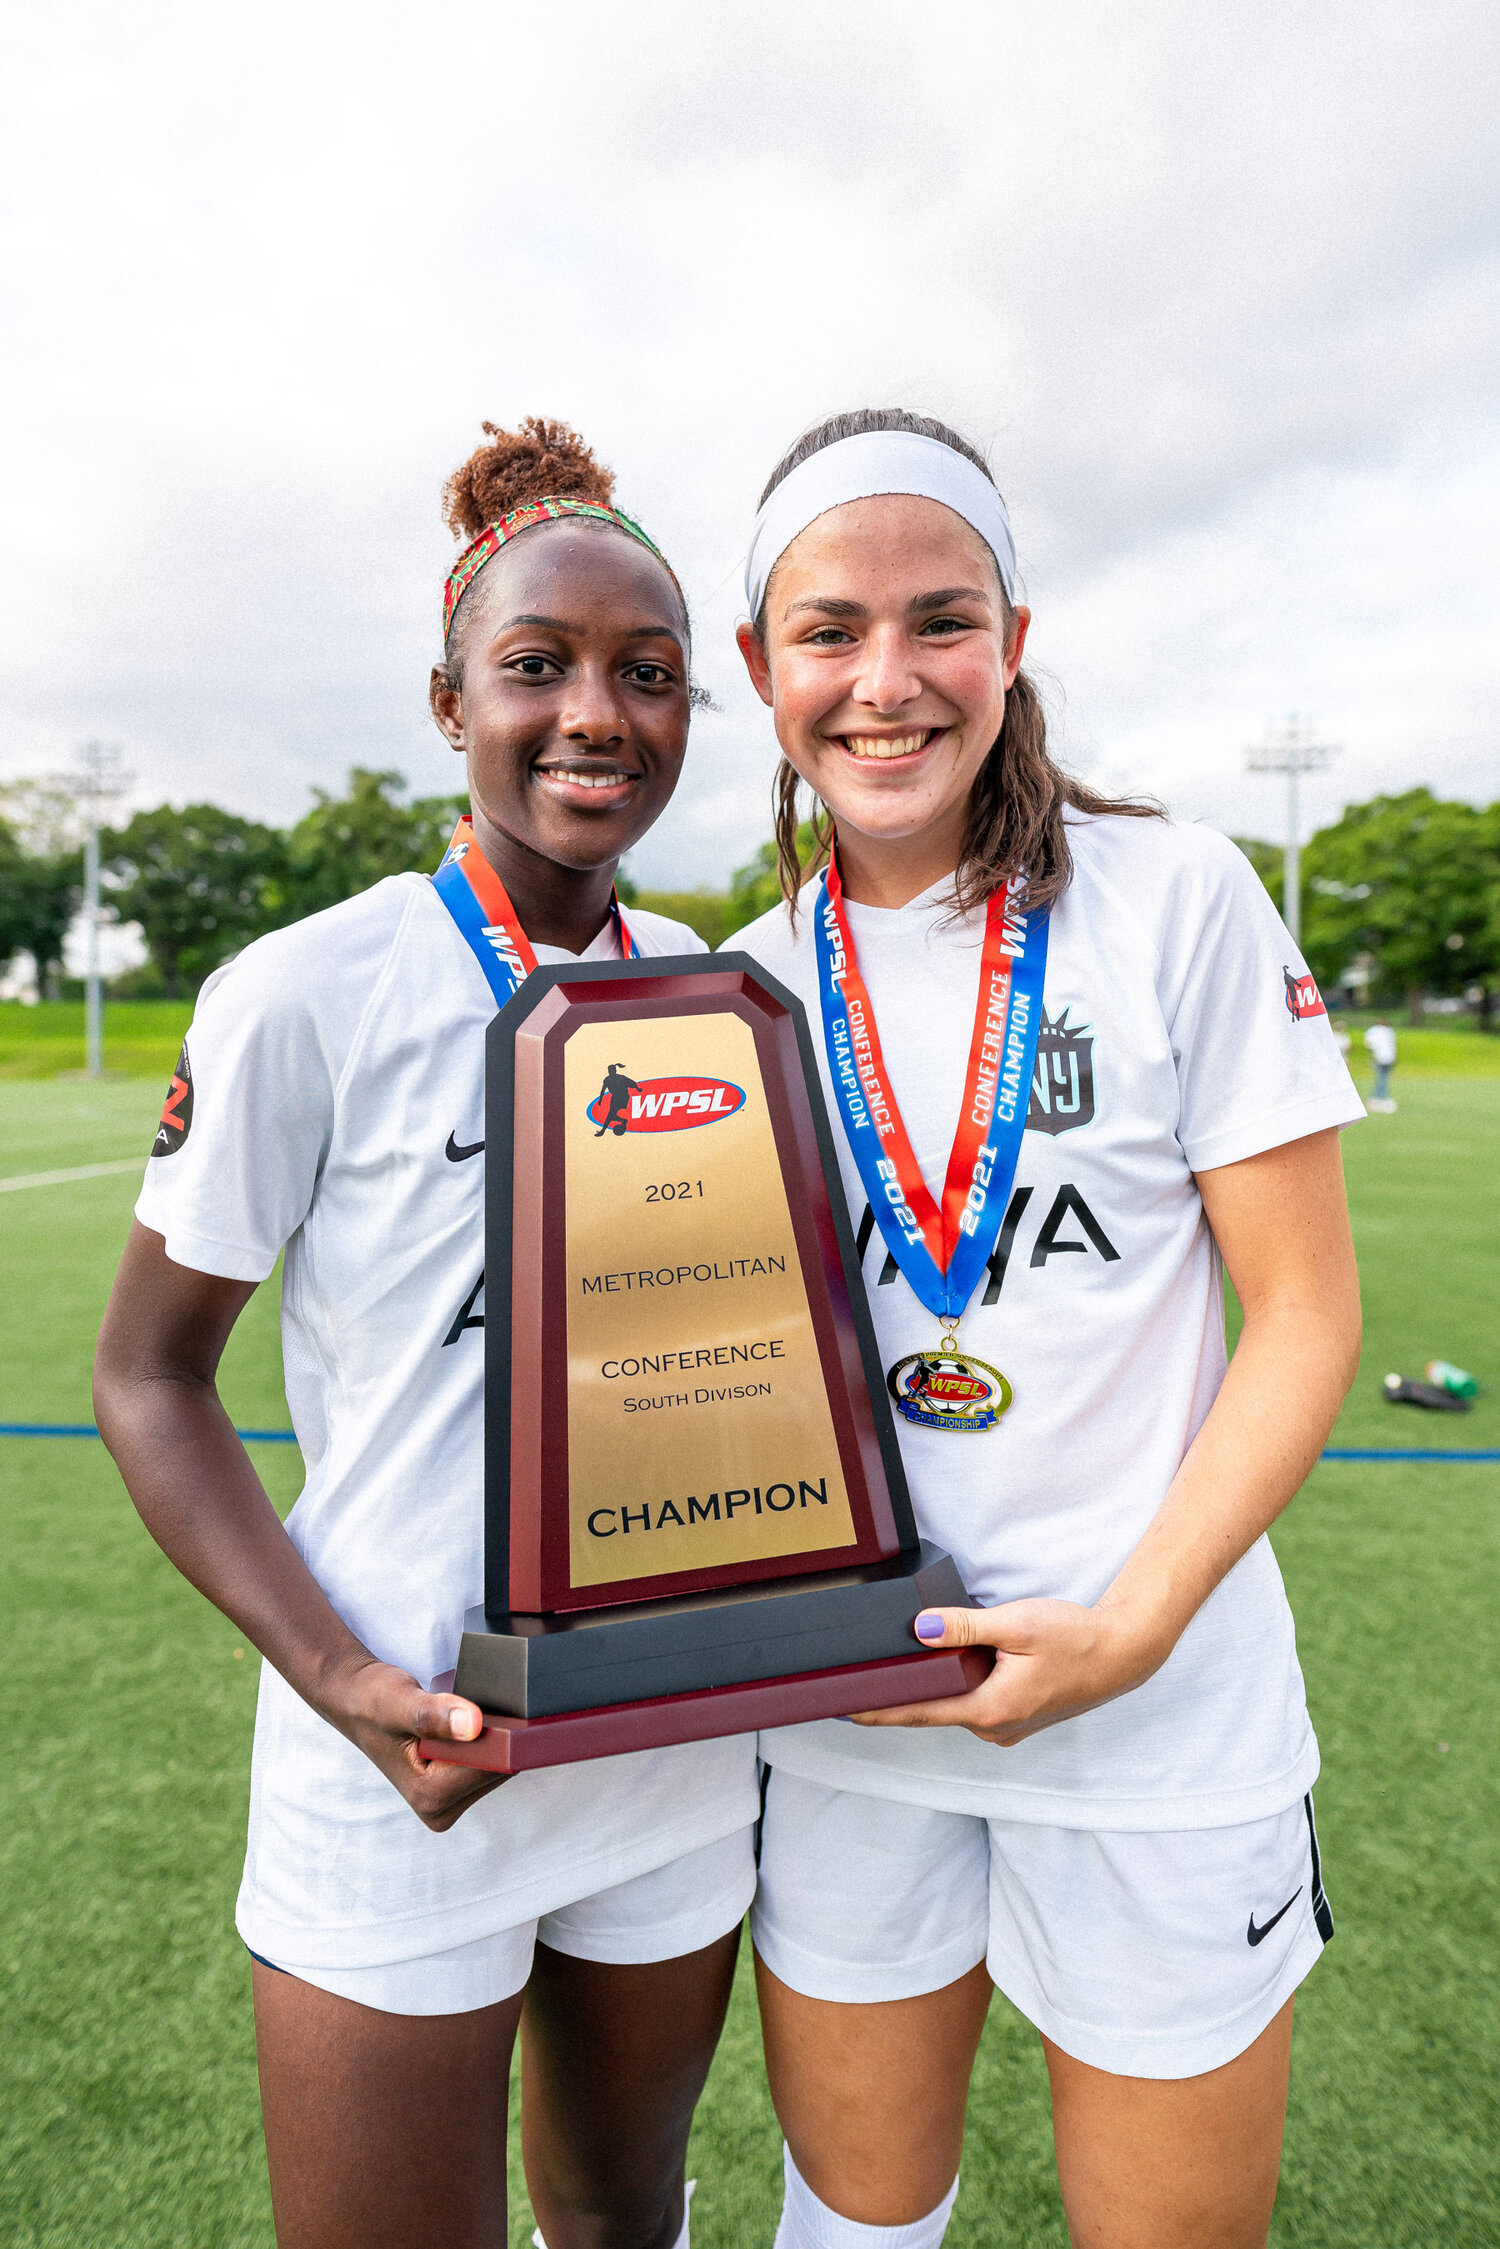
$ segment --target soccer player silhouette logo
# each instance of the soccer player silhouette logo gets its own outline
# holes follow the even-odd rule
[[[1326,1014],[1326,1009],[1315,980],[1310,974],[1299,976],[1284,964],[1283,972],[1287,1008],[1293,1019],[1297,1021]]]
[[[611,1062],[599,1094],[590,1106],[596,1113],[601,1102],[606,1105],[595,1137],[602,1137],[606,1131],[622,1136],[627,1130],[630,1094],[641,1091],[639,1085],[623,1073],[621,1065]]]

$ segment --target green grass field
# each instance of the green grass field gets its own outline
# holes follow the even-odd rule
[[[257,1660],[151,1547],[98,1443],[1,1439],[0,1706],[12,1748],[0,1786],[0,2242],[22,2249],[269,2249],[271,2235],[257,2112],[246,1962],[232,1929]],[[1339,1938],[1302,1993],[1284,2183],[1273,2238],[1281,2249],[1468,2249],[1500,2242],[1500,1915],[1500,1674],[1495,1592],[1500,1549],[1500,1467],[1324,1465],[1277,1531],[1325,1759],[1318,1811]],[[1371,1119],[1344,1142],[1368,1307],[1366,1361],[1334,1442],[1495,1446],[1500,1425],[1500,1279],[1493,1182],[1500,1159],[1500,1044],[1445,1030],[1407,1035],[1397,1117]],[[87,1420],[91,1338],[129,1217],[134,1182],[122,1176],[0,1195],[0,1420]],[[139,1008],[151,1082],[84,1083],[54,1074],[81,1064],[81,1020],[27,1046],[0,1017],[0,1179],[145,1151],[183,1013]],[[1032,2033],[997,1999],[976,2082],[953,2249],[1066,2249],[1051,2162],[1044,2075]],[[694,2136],[697,2249],[768,2249],[779,2199],[779,2140],[760,2076],[753,2003],[743,1979]],[[223,1386],[242,1425],[285,1426],[273,1294],[262,1290],[233,1338]],[[1462,1420],[1387,1408],[1379,1377],[1440,1353],[1473,1369],[1487,1394]],[[283,1505],[298,1484],[294,1447],[258,1446],[257,1463]],[[518,2181],[511,2241],[529,2241],[531,2222]]]
[[[24,1007],[16,1003],[0,1004],[0,1080],[27,1080],[83,1071],[86,1063],[84,1002],[60,1001]],[[161,1000],[106,1003],[104,1018],[105,1068],[110,1077],[146,1079],[164,1086],[193,1013],[190,1003]]]
[[[0,1002],[0,1081],[36,1079],[83,1071],[86,1058],[83,1001],[59,1001],[28,1007]],[[142,1078],[164,1084],[191,1020],[192,1003],[157,1000],[107,1003],[104,1018],[104,1063],[109,1077]],[[1433,1076],[1500,1077],[1500,1038],[1481,1035],[1468,1018],[1440,1018],[1413,1029],[1398,1024],[1401,1057],[1397,1089],[1408,1080]],[[704,934],[714,943],[722,936],[701,894],[653,894],[642,901],[681,918],[695,918],[688,909],[696,903]],[[1346,1018],[1355,1039],[1354,1068],[1362,1088],[1368,1084],[1369,1070],[1358,1039],[1370,1016],[1363,1014]]]

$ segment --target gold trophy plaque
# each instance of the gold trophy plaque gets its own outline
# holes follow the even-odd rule
[[[427,1754],[507,1771],[964,1691],[990,1668],[987,1652],[924,1651],[911,1628],[921,1607],[968,1604],[953,1561],[917,1538],[804,1013],[799,1002],[747,956],[721,955],[546,968],[532,974],[493,1021],[487,1044],[486,1428],[486,1602],[467,1616],[454,1686],[488,1714],[478,1743],[423,1744]]]

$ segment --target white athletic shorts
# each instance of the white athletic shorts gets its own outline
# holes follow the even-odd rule
[[[993,1982],[1046,2037],[1071,2056],[1113,2074],[1175,2080],[1214,2070],[1242,2053],[1278,2013],[1334,1932],[1323,1889],[1310,1796],[1278,1815],[1239,1825],[1174,1832],[1104,1832],[1059,1828],[935,1810],[829,1787],[773,1768],[767,1776],[758,1891],[751,1921],[757,1950],[776,1977],[806,1996],[853,2004],[897,2000],[941,1989],[984,1961]]]
[[[382,1965],[330,1969],[252,1957],[326,1991],[392,2014],[423,2016],[468,2012],[515,1995],[529,1979],[536,1942],[576,1958],[611,1964],[641,1964],[676,1958],[708,1945],[738,1926],[755,1890],[754,1826],[748,1826],[649,1872],[530,1920],[443,1952]]]

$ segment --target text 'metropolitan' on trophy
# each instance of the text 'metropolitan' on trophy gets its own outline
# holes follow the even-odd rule
[[[716,955],[539,969],[490,1025],[487,1047],[485,1603],[467,1614],[454,1686],[488,1716],[477,1743],[423,1743],[426,1754],[510,1772],[965,1691],[989,1670],[990,1651],[923,1651],[911,1628],[920,1608],[968,1603],[954,1563],[916,1534],[802,1005],[746,955]]]

